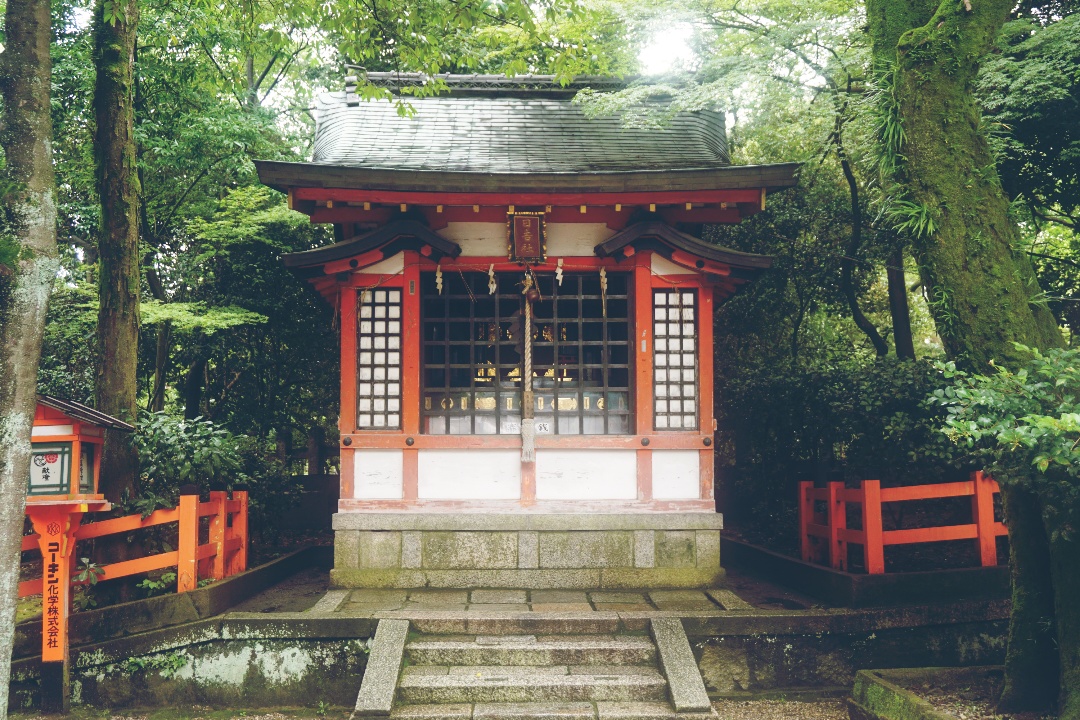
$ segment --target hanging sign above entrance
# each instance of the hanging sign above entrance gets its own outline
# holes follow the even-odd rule
[[[544,262],[546,258],[546,245],[544,212],[520,212],[507,214],[508,246],[508,257],[511,261],[529,263]]]

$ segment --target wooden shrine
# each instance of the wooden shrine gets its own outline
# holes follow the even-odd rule
[[[257,162],[262,182],[288,193],[290,207],[334,228],[337,242],[283,258],[337,309],[341,331],[341,497],[337,516],[334,582],[343,586],[641,587],[706,585],[718,579],[720,523],[713,497],[713,324],[714,308],[771,265],[770,257],[733,251],[700,239],[703,224],[736,223],[764,208],[768,193],[794,185],[797,165],[731,166],[721,112],[679,113],[663,130],[624,127],[621,117],[589,118],[570,100],[580,87],[611,88],[613,80],[587,77],[563,88],[548,77],[443,76],[451,92],[434,98],[402,97],[416,112],[403,118],[391,102],[359,100],[354,86],[320,97],[313,160],[307,163]],[[424,80],[414,76],[371,74],[370,82],[395,90]]]

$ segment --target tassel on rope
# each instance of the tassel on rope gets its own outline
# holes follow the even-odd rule
[[[602,315],[606,320],[607,316],[606,298],[608,283],[606,269],[601,266],[600,273],[600,280],[602,300]]]
[[[529,296],[533,283],[531,274],[527,273],[525,278],[523,292],[526,297],[524,305],[524,325],[522,417],[521,430],[522,441],[521,462],[535,463],[535,438],[534,403],[532,385],[532,305]]]
[[[495,295],[497,288],[497,284],[495,275],[494,264],[490,264],[488,271],[488,287],[490,295]]]
[[[441,266],[439,263],[437,266],[435,278],[437,290],[439,295],[442,295],[443,285],[443,276]]]
[[[563,279],[563,259],[559,258],[557,262],[556,270],[555,275],[558,286],[561,287]]]

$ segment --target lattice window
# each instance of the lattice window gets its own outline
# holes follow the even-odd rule
[[[363,429],[401,429],[401,314],[402,308],[401,291],[397,289],[360,290],[358,302],[357,406],[357,427]]]
[[[684,290],[654,290],[653,297],[654,321],[654,427],[658,430],[674,430],[694,429],[698,428],[698,384],[696,314],[696,292]]]
[[[440,296],[432,273],[422,276],[423,382],[422,414],[425,432],[433,434],[520,434],[523,360],[523,274],[498,273],[495,294],[489,294],[487,274],[450,272],[443,275],[443,291]],[[537,434],[623,434],[630,431],[627,274],[609,273],[606,292],[597,273],[565,273],[561,287],[550,274],[536,276],[542,299],[533,305],[533,384]]]

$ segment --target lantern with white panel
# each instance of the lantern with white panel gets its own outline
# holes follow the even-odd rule
[[[262,181],[289,194],[291,207],[334,227],[338,243],[285,256],[285,264],[315,287],[339,314],[341,331],[341,495],[334,521],[337,547],[333,581],[340,586],[687,587],[708,585],[720,578],[719,531],[723,522],[714,502],[713,321],[716,306],[770,266],[772,258],[724,249],[697,236],[704,223],[734,223],[763,209],[766,193],[794,185],[796,164],[737,167],[728,162],[722,112],[677,113],[665,130],[624,127],[619,118],[587,118],[571,98],[582,87],[615,89],[620,81],[594,77],[564,86],[547,77],[445,76],[449,95],[409,98],[416,114],[402,119],[391,104],[361,102],[353,86],[320,97],[314,159],[308,163],[257,162]],[[394,92],[425,81],[420,76],[368,73],[367,81]]]

